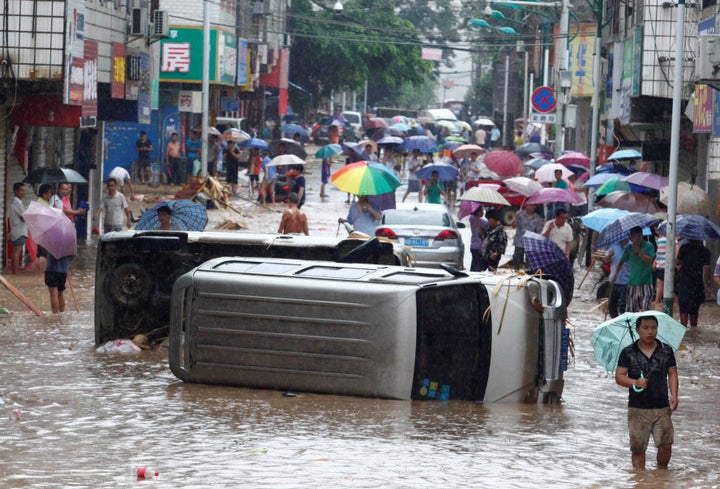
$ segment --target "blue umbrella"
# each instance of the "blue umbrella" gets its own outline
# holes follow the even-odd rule
[[[170,208],[172,212],[171,222],[182,230],[195,231],[203,231],[208,221],[207,211],[205,207],[193,201],[186,199],[179,199],[162,202],[147,210],[142,214],[135,227],[136,230],[152,230],[159,229],[160,223],[158,217],[157,209],[161,207],[166,206]]]
[[[409,125],[404,123],[395,123],[390,126],[390,128],[396,129],[405,132],[409,131],[413,128]]]
[[[297,124],[288,123],[290,124],[285,124],[281,125],[279,129],[283,133],[291,135],[298,134],[302,136],[309,136],[309,133],[307,129]]]
[[[442,150],[453,151],[459,147],[466,144],[460,141],[445,140],[445,141],[441,143],[441,146]]]
[[[608,161],[616,160],[629,159],[638,159],[642,158],[642,154],[636,150],[632,149],[626,149],[622,150],[616,151],[608,157]]]
[[[380,139],[376,141],[376,144],[381,145],[397,145],[402,143],[403,142],[403,138],[396,136],[391,136],[387,135],[389,136],[385,136]]]
[[[599,187],[608,181],[613,179],[622,178],[622,175],[615,173],[606,173],[598,173],[594,175],[587,180],[584,185],[586,187]]]
[[[325,159],[339,154],[343,152],[342,146],[338,144],[329,144],[320,148],[315,154],[316,158]]]
[[[581,165],[573,164],[569,164],[565,166],[570,170],[578,177],[588,172],[589,170]]]
[[[351,142],[345,142],[341,144],[344,153],[351,157],[360,158],[355,161],[370,161],[371,157],[359,143]]]
[[[253,148],[263,150],[268,148],[268,143],[262,139],[256,138],[252,138],[248,140],[237,144],[244,148]]]
[[[430,180],[433,172],[438,171],[438,179],[440,182],[451,181],[457,178],[459,174],[458,168],[452,165],[445,163],[433,163],[424,166],[415,172],[415,175],[421,180]]]
[[[646,228],[659,222],[659,219],[649,215],[637,212],[633,212],[620,217],[615,221],[606,226],[600,234],[596,243],[596,248],[601,248],[620,241],[629,237],[631,229],[638,226],[642,228]]]
[[[602,231],[606,226],[625,215],[630,214],[630,212],[622,209],[606,208],[602,208],[591,212],[586,215],[581,217],[581,219],[585,227],[598,232]]]
[[[418,150],[424,154],[430,153],[434,153],[438,151],[437,145],[435,140],[427,136],[411,136],[403,141],[403,143],[399,146],[409,151]]]
[[[594,329],[592,333],[592,341],[595,359],[598,364],[604,367],[607,372],[612,372],[616,370],[618,359],[622,350],[638,339],[635,329],[636,317],[652,315],[657,318],[658,324],[658,330],[657,339],[673,348],[673,350],[677,351],[687,330],[684,326],[670,316],[658,311],[646,311],[642,312],[628,312],[604,322]],[[643,372],[643,377],[648,377],[653,372]]]
[[[547,159],[543,158],[535,158],[528,160],[523,163],[526,167],[529,167],[535,170],[536,170],[548,164],[553,163],[553,162]]]
[[[629,175],[636,172],[636,169],[631,169],[627,167],[616,161],[613,161],[597,167],[596,169],[596,173],[616,173],[625,176]]]
[[[720,239],[720,227],[715,224],[704,216],[688,214],[677,215],[676,224],[676,231],[677,235],[685,238],[697,240],[716,239]],[[666,235],[667,221],[664,221],[659,227],[660,231]]]
[[[565,255],[564,251],[558,246],[547,238],[539,234],[527,230],[523,236],[523,243],[530,267],[534,274],[541,270],[543,274],[551,275],[554,280],[556,280],[562,289],[566,306],[573,299],[574,277],[570,261]]]

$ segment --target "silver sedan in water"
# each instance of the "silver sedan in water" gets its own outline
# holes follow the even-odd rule
[[[383,212],[381,223],[376,229],[375,236],[384,237],[409,247],[418,267],[438,267],[443,263],[454,267],[460,270],[464,269],[464,244],[458,228],[465,228],[464,223],[454,221],[453,217],[444,205],[421,203],[402,203],[397,205],[397,209],[388,209]]]

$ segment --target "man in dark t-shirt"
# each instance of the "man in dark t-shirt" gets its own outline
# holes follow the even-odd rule
[[[657,463],[659,468],[666,468],[670,460],[674,438],[674,429],[670,414],[677,409],[679,385],[676,360],[672,348],[668,345],[657,340],[658,320],[653,314],[638,316],[635,326],[639,339],[622,350],[619,357],[615,375],[616,384],[629,389],[628,414],[628,422],[633,468],[644,469],[648,442],[651,433],[657,449]]]
[[[148,139],[145,131],[140,131],[140,138],[136,143],[136,149],[138,153],[138,170],[140,175],[141,183],[148,184],[150,180],[150,153],[153,149],[152,142]]]

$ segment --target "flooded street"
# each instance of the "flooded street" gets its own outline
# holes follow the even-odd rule
[[[574,299],[569,316],[574,328],[575,357],[565,375],[563,403],[553,406],[482,404],[466,402],[407,402],[297,393],[297,397],[286,397],[280,392],[181,383],[169,370],[166,351],[143,352],[133,355],[95,353],[93,317],[95,242],[81,245],[72,282],[81,312],[77,312],[68,289],[66,314],[35,316],[5,290],[0,291],[0,304],[12,311],[0,317],[0,368],[4,375],[0,388],[0,488],[130,487],[139,484],[170,488],[302,487],[323,488],[341,487],[380,488],[452,487],[663,488],[720,488],[720,469],[716,462],[720,447],[720,348],[720,307],[708,302],[700,311],[700,327],[687,333],[682,350],[677,353],[680,382],[680,404],[674,418],[676,438],[669,470],[656,470],[652,441],[645,473],[631,470],[626,423],[627,393],[594,362],[590,337],[592,328],[602,320],[601,311],[587,312],[597,303],[589,297],[594,271]],[[335,235],[337,218],[347,211],[343,194],[333,188],[326,203],[319,200],[319,171],[308,178],[308,212],[311,234]],[[44,310],[49,310],[49,300],[40,275],[4,276]],[[251,230],[276,231],[279,213],[246,205],[244,220]],[[135,470],[147,465],[161,473],[156,481],[136,481]],[[229,211],[216,211],[215,221],[229,216]],[[21,411],[19,420],[9,419],[16,408]]]

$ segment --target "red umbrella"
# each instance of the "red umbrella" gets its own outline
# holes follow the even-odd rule
[[[522,174],[524,170],[523,164],[520,158],[514,153],[510,151],[500,150],[496,150],[486,154],[483,161],[486,166],[492,171],[501,176],[510,177]]]
[[[579,152],[569,152],[555,159],[555,161],[562,164],[566,166],[571,165],[579,165],[589,169],[590,165],[591,159],[587,156]]]
[[[659,210],[655,201],[646,195],[638,193],[625,191],[615,191],[608,194],[598,201],[597,206],[622,209],[632,212],[639,212],[649,214],[656,214]]]
[[[388,124],[386,120],[382,118],[369,118],[369,119],[365,121],[364,125],[366,129],[388,128]]]
[[[569,190],[555,187],[546,187],[537,191],[527,200],[527,204],[565,203],[577,204],[582,203],[582,200],[576,193]]]

